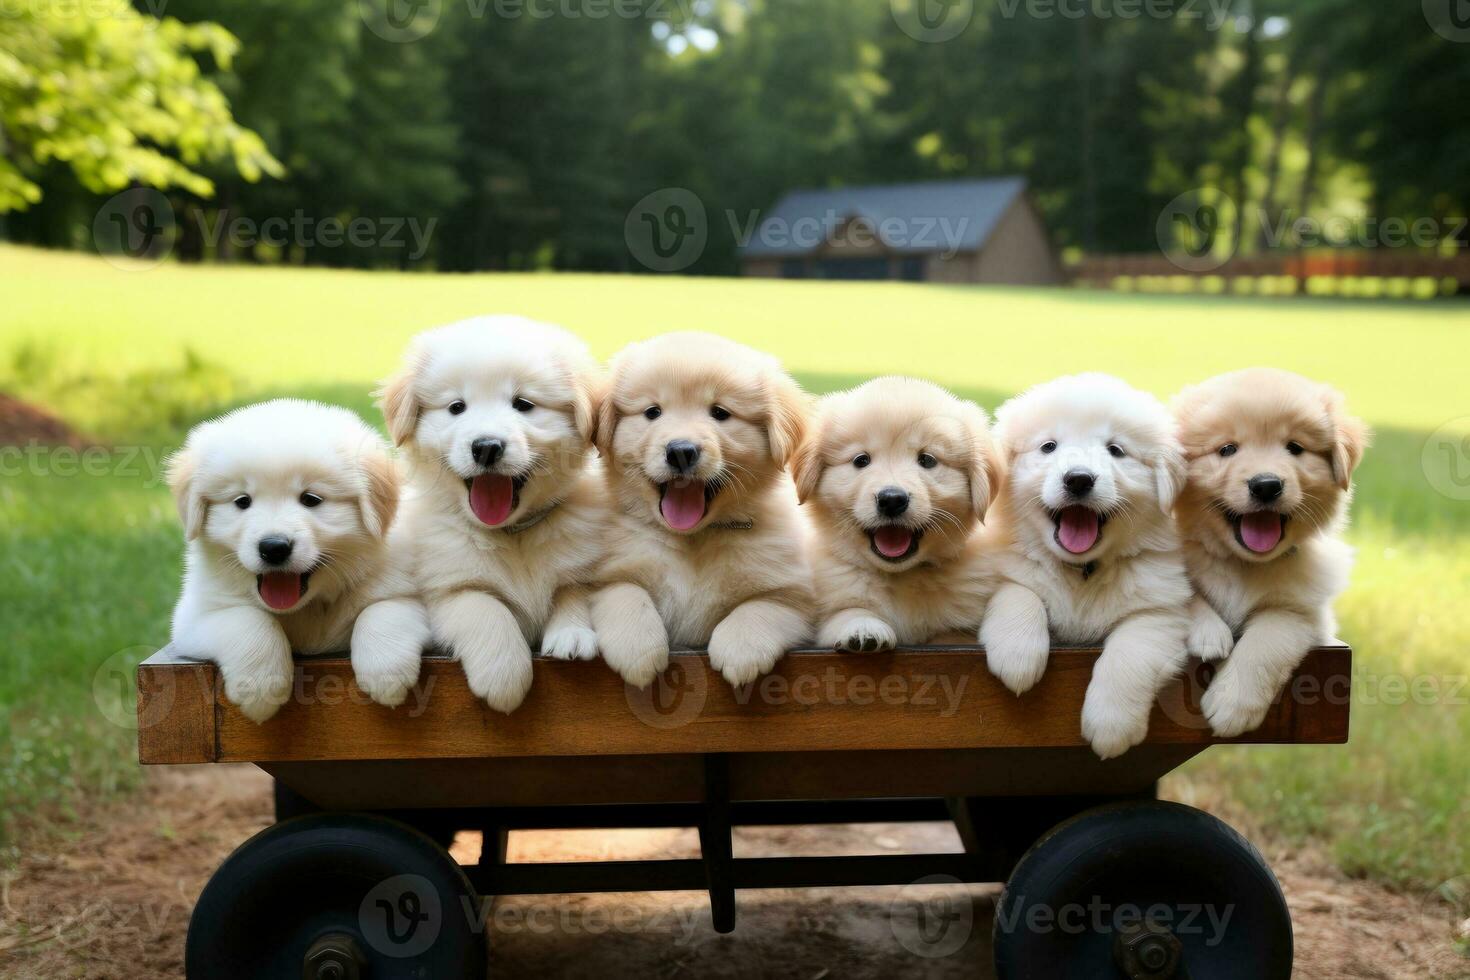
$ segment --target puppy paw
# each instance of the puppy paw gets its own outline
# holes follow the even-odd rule
[[[224,689],[227,699],[238,707],[243,715],[260,725],[272,717],[291,698],[294,674],[288,662],[286,668],[260,666],[244,670],[237,669],[223,672]]]
[[[1099,757],[1104,760],[1120,756],[1129,749],[1143,741],[1147,734],[1151,704],[1140,710],[1089,689],[1082,712],[1082,734]]]
[[[741,629],[740,625],[728,618],[715,627],[708,645],[709,661],[712,668],[717,670],[732,687],[748,684],[772,669],[785,651],[784,645],[771,642]]]
[[[615,672],[628,684],[641,689],[646,687],[669,666],[669,649],[664,634],[660,634],[639,639],[625,638],[620,642],[603,638],[601,645],[604,659]]]
[[[1013,693],[1020,695],[1034,687],[1044,674],[1049,659],[1050,637],[1046,630],[1015,630],[1003,632],[989,629],[981,631],[980,640],[986,651],[988,669]]]
[[[418,680],[421,664],[422,642],[412,639],[397,645],[381,642],[364,643],[360,640],[354,643],[351,658],[356,686],[376,703],[389,707],[396,707],[404,702],[409,691]]]
[[[1207,616],[1199,615],[1193,616],[1186,644],[1188,653],[1206,662],[1220,660],[1228,656],[1233,648],[1235,640],[1230,628],[1219,616],[1212,613]]]
[[[541,655],[561,660],[593,660],[598,654],[598,636],[590,627],[574,626],[562,626],[548,630],[541,640]]]
[[[897,646],[897,638],[894,629],[883,621],[873,617],[861,616],[843,623],[842,635],[835,643],[835,649],[847,652],[873,652],[891,650]]]
[[[474,652],[467,656],[461,651],[460,657],[471,691],[495,710],[507,714],[519,707],[530,689],[533,679],[533,666],[530,649],[522,639],[518,648]]]
[[[1201,701],[1202,710],[1216,736],[1234,737],[1256,729],[1264,720],[1271,707],[1273,694],[1255,689],[1241,679],[1241,670],[1231,670],[1232,663],[1227,661],[1212,680]]]

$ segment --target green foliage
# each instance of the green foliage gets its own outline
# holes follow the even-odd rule
[[[194,55],[207,54],[226,67],[238,44],[229,33],[211,23],[185,24],[174,18],[155,19],[135,11],[125,0],[100,3],[26,3],[9,5],[0,15],[0,213],[25,208],[41,200],[40,173],[53,162],[69,168],[89,191],[105,194],[137,183],[163,189],[177,187],[206,196],[214,187],[200,168],[213,160],[228,159],[248,181],[283,172],[258,135],[234,123],[227,101],[217,85],[202,78]]]

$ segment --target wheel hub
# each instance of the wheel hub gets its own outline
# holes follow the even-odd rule
[[[1167,927],[1153,920],[1127,925],[1120,930],[1115,941],[1114,954],[1116,962],[1130,980],[1167,980],[1182,975],[1180,971],[1183,949],[1180,942]]]
[[[303,961],[303,980],[362,980],[366,960],[352,935],[334,933],[323,936],[316,940],[308,950]]]

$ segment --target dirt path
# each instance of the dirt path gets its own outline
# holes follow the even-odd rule
[[[739,929],[728,937],[712,933],[705,896],[698,892],[505,899],[495,905],[491,927],[494,976],[596,977],[634,975],[646,978],[761,976],[814,980],[825,977],[988,977],[989,937],[996,887],[972,887],[965,902],[952,886],[945,890],[869,888],[742,892]],[[0,888],[0,978],[131,980],[181,976],[182,950],[191,903],[216,865],[234,846],[270,821],[269,780],[254,768],[218,766],[149,771],[146,789],[134,800],[85,814],[70,841],[27,854]],[[1461,980],[1470,976],[1470,961],[1458,958],[1448,941],[1456,928],[1447,906],[1343,878],[1317,859],[1267,850],[1292,907],[1297,940],[1298,979]],[[810,828],[760,828],[737,833],[736,855],[808,853],[832,854],[957,848],[954,831],[944,824]],[[697,856],[697,839],[691,830],[515,834],[510,845],[512,861]],[[961,927],[936,946],[925,946],[914,921],[918,901],[945,901]],[[474,835],[462,835],[455,856],[472,861],[480,844]]]

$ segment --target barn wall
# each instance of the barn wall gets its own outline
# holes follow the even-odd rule
[[[926,262],[926,281],[932,282],[953,284],[972,283],[977,281],[978,265],[977,253],[972,252],[960,252],[950,256],[939,254],[930,255]]]
[[[749,277],[761,277],[776,278],[781,276],[782,267],[780,259],[747,259],[742,262],[742,275]]]
[[[1063,281],[1062,271],[1051,246],[1042,221],[1028,198],[1020,197],[1011,207],[994,230],[978,258],[976,281],[987,283],[1032,285],[1053,285]]]

